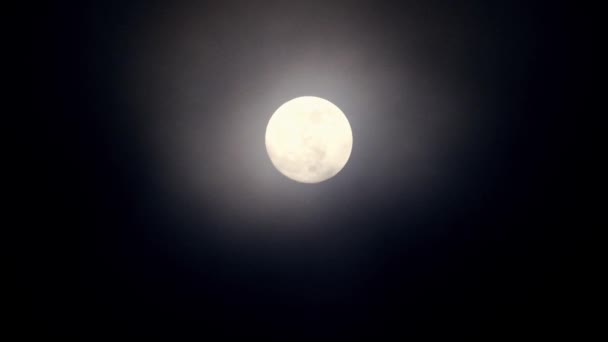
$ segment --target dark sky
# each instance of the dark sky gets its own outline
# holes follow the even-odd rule
[[[565,86],[574,76],[570,42],[575,39],[568,8],[555,2],[483,1],[404,1],[398,6],[378,1],[280,1],[207,2],[113,1],[60,2],[44,8],[34,42],[42,58],[35,64],[38,126],[33,143],[39,175],[33,183],[37,204],[28,218],[30,247],[22,259],[23,312],[32,334],[90,337],[99,335],[212,336],[274,336],[329,337],[392,334],[403,338],[425,336],[493,336],[555,333],[568,319],[565,273],[573,247],[562,226],[569,219],[570,172],[573,167],[562,160],[573,151],[564,135],[574,102]],[[353,151],[346,167],[333,179],[314,185],[292,182],[273,168],[264,148],[264,131],[271,114],[285,101],[307,94],[332,100],[347,115],[353,130]]]

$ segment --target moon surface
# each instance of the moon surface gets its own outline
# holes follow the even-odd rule
[[[273,164],[282,174],[291,179],[303,183],[318,183],[331,178],[341,171],[346,164],[351,154],[353,140],[351,127],[344,113],[335,105],[327,100],[312,96],[304,96],[290,100],[279,107],[270,118],[266,130],[265,141],[267,152]]]

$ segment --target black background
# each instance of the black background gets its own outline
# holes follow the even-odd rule
[[[33,136],[32,204],[25,219],[28,247],[20,258],[18,285],[25,290],[21,307],[27,332],[46,335],[93,336],[111,334],[201,337],[271,335],[322,337],[367,334],[393,334],[397,336],[493,336],[560,333],[572,325],[566,271],[575,243],[565,234],[570,218],[572,164],[563,161],[574,150],[566,137],[574,110],[572,91],[565,89],[575,75],[571,43],[575,38],[570,9],[555,2],[402,2],[399,6],[380,2],[275,2],[183,3],[128,1],[59,2],[38,10],[41,17],[34,31],[34,83],[36,100],[29,104],[37,124]],[[287,180],[273,169],[263,148],[263,131],[271,112],[288,99],[307,94],[326,97],[343,109],[353,126],[354,148],[348,166],[330,182],[304,186]],[[197,136],[185,143],[174,136]],[[252,107],[252,98],[264,102]],[[248,116],[249,107],[260,115]]]

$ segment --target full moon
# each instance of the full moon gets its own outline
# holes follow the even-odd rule
[[[344,113],[335,105],[327,100],[318,97],[304,96],[290,100],[279,107],[270,118],[266,130],[265,141],[267,152],[273,164],[282,174],[291,179],[303,183],[318,183],[331,178],[341,171],[346,164],[351,154],[353,140],[351,127]]]

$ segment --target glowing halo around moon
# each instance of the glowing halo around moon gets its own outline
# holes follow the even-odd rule
[[[341,171],[348,161],[351,153],[353,140],[351,127],[344,113],[335,105],[327,100],[312,96],[304,96],[290,100],[279,107],[270,118],[266,130],[265,141],[267,152],[273,164],[282,174],[291,179],[303,183],[318,183],[331,178]]]

